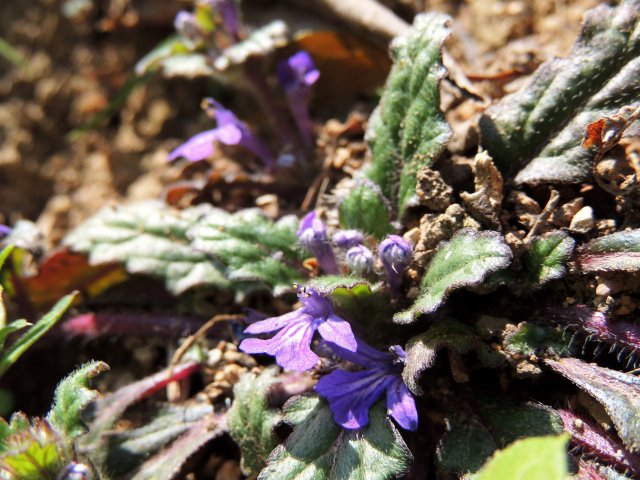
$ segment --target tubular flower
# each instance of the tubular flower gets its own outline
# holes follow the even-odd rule
[[[231,39],[234,44],[241,39],[241,23],[238,5],[236,0],[208,0],[212,6],[219,14],[221,18],[223,27]]]
[[[272,338],[264,340],[255,338],[245,339],[240,345],[240,349],[250,354],[263,353],[275,356],[276,361],[281,367],[296,371],[303,371],[312,368],[320,358],[309,348],[316,329],[326,341],[337,345],[347,351],[355,351],[357,344],[349,323],[334,313],[332,302],[311,288],[304,288],[298,287],[298,296],[302,304],[301,308],[287,314],[256,322],[245,329],[244,333],[257,334],[279,331]]]
[[[387,411],[403,429],[414,431],[418,428],[418,416],[414,398],[401,377],[402,366],[406,359],[405,351],[399,346],[390,347],[390,352],[380,352],[358,339],[356,352],[347,351],[339,346],[331,345],[331,347],[341,358],[366,368],[364,370],[352,372],[341,370],[336,370],[320,379],[315,390],[328,401],[336,423],[347,429],[358,429],[366,426],[369,421],[369,411],[371,407],[386,390]]]
[[[314,134],[313,123],[309,115],[309,107],[311,96],[311,86],[318,80],[320,73],[316,67],[310,55],[304,51],[300,51],[285,61],[281,62],[277,68],[277,74],[279,81],[285,92],[289,109],[296,123],[298,129],[306,145],[309,146],[313,144]]]
[[[316,218],[316,212],[311,212],[305,216],[301,223],[297,233],[298,238],[301,244],[311,252],[317,260],[324,273],[329,274],[338,274],[338,268],[333,250],[328,237],[325,224],[320,219]]]
[[[362,233],[357,230],[340,230],[333,235],[333,242],[339,247],[344,249],[348,249],[355,246],[360,245],[364,242],[364,237]]]
[[[385,268],[389,285],[393,294],[398,294],[400,291],[404,271],[411,262],[412,250],[411,245],[401,237],[396,235],[389,235],[381,243],[379,247],[379,256]]]
[[[346,265],[351,272],[359,276],[365,276],[370,274],[373,270],[374,259],[373,254],[368,248],[362,245],[358,245],[349,249],[346,254]]]
[[[191,162],[206,159],[214,152],[214,142],[219,142],[225,145],[240,145],[262,159],[265,164],[270,167],[274,162],[273,156],[265,144],[253,135],[246,124],[238,119],[230,110],[225,109],[222,105],[212,98],[205,99],[207,113],[217,120],[217,128],[197,134],[175,149],[169,155],[168,160],[172,161],[180,157],[187,158]]]

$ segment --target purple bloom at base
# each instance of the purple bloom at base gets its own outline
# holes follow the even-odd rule
[[[412,254],[412,247],[408,242],[398,235],[388,235],[381,243],[379,247],[379,256],[385,268],[389,285],[391,290],[394,294],[398,294],[400,291],[404,271],[411,262]]]
[[[337,370],[321,378],[314,389],[328,401],[336,423],[347,429],[358,429],[366,426],[369,421],[369,410],[385,391],[388,412],[403,429],[414,431],[418,428],[418,416],[414,398],[402,379],[401,372],[406,356],[402,348],[398,346],[390,347],[393,353],[377,351],[359,339],[356,352],[347,351],[339,346],[331,345],[332,349],[343,359],[364,367],[365,370],[353,372]]]
[[[169,162],[181,157],[193,162],[208,158],[214,151],[214,143],[219,142],[225,145],[240,145],[262,159],[267,166],[271,167],[275,161],[267,146],[254,136],[245,123],[241,121],[229,110],[225,109],[222,105],[212,98],[205,99],[207,112],[211,117],[216,119],[218,126],[214,129],[202,132],[194,136],[171,152],[168,157]]]
[[[355,246],[360,245],[364,242],[364,237],[362,233],[357,230],[340,230],[333,235],[333,242],[339,247],[344,249],[348,249]]]
[[[312,368],[320,358],[310,349],[311,340],[316,330],[327,341],[340,346],[347,351],[355,351],[357,344],[349,323],[334,313],[332,302],[311,288],[304,288],[298,287],[298,296],[302,304],[301,308],[287,314],[256,322],[245,329],[244,333],[258,334],[279,331],[274,337],[265,340],[254,338],[242,341],[239,348],[246,353],[263,353],[275,356],[277,364],[289,370],[304,371]]]
[[[311,252],[317,260],[324,273],[331,274],[338,274],[338,268],[333,250],[329,240],[324,222],[317,218],[315,212],[311,212],[305,216],[301,223],[297,233],[298,238],[301,244]]]
[[[316,67],[310,55],[304,51],[300,51],[285,61],[281,62],[277,68],[277,76],[286,94],[288,106],[298,129],[305,143],[309,146],[313,144],[314,134],[314,127],[308,111],[311,97],[311,86],[318,80],[320,73]]]

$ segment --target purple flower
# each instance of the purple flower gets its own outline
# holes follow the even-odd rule
[[[264,353],[275,356],[277,363],[284,368],[296,371],[303,371],[312,368],[320,358],[309,348],[316,329],[324,339],[348,351],[355,351],[357,344],[349,323],[334,313],[331,300],[324,297],[313,289],[299,287],[297,292],[303,307],[287,314],[254,323],[247,328],[244,333],[258,334],[279,331],[276,335],[269,339],[264,340],[255,338],[243,340],[239,348],[247,353]]]
[[[364,240],[363,234],[357,230],[340,230],[333,235],[333,241],[338,247],[346,249],[362,244]]]
[[[1,224],[0,225],[0,239],[4,238],[4,237],[8,236],[12,233],[13,229],[11,227]]]
[[[346,265],[351,272],[359,276],[365,276],[371,273],[373,269],[374,260],[373,253],[366,247],[362,245],[358,245],[349,249],[346,254]]]
[[[402,379],[401,373],[406,357],[404,350],[399,346],[390,347],[391,353],[378,351],[358,339],[356,352],[347,351],[336,345],[330,347],[343,359],[364,367],[364,370],[352,372],[341,370],[336,370],[321,378],[315,388],[318,393],[327,399],[336,422],[346,429],[360,429],[369,423],[369,411],[371,407],[386,390],[387,411],[405,430],[416,431],[418,424],[418,417],[414,398]]]
[[[304,51],[300,51],[285,61],[280,63],[277,68],[277,74],[279,81],[285,92],[289,108],[298,129],[306,145],[312,145],[314,137],[314,127],[308,111],[311,95],[311,86],[318,80],[320,73],[316,67],[310,55]]]
[[[222,105],[212,98],[205,99],[207,113],[217,120],[217,128],[199,133],[172,151],[167,160],[172,161],[180,157],[184,157],[191,161],[196,161],[208,158],[214,152],[214,142],[219,142],[226,145],[240,145],[260,157],[267,166],[271,167],[274,162],[273,156],[265,144],[255,137],[244,122],[240,121],[230,110],[225,109]]]
[[[311,212],[305,216],[300,225],[297,235],[300,243],[310,251],[317,260],[324,273],[329,274],[338,274],[338,268],[333,250],[329,241],[325,225],[320,219],[316,218],[316,212]]]
[[[209,0],[212,8],[218,12],[222,20],[223,27],[233,42],[236,43],[241,39],[241,27],[240,16],[237,1],[235,0]]]
[[[203,40],[203,34],[201,29],[194,14],[186,11],[179,11],[174,20],[174,26],[177,32],[186,40],[192,44],[196,44]]]
[[[385,268],[389,285],[393,294],[398,294],[402,283],[403,273],[407,266],[410,264],[412,255],[412,248],[410,244],[401,237],[396,235],[389,235],[381,243],[379,247],[379,256]]]

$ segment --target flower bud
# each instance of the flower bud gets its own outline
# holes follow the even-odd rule
[[[389,235],[386,239],[382,241],[379,247],[379,256],[385,268],[389,285],[393,294],[399,294],[402,282],[403,272],[411,262],[412,252],[412,248],[410,244],[401,237],[396,235]]]
[[[316,218],[315,212],[310,212],[303,220],[297,233],[298,238],[301,244],[311,252],[317,260],[324,273],[331,274],[338,274],[338,269],[334,253],[330,244],[325,225],[320,219]]]
[[[373,269],[374,260],[373,253],[367,248],[361,245],[357,245],[349,249],[346,254],[346,264],[350,272],[358,276],[365,276],[371,273]]]
[[[364,239],[363,234],[357,230],[340,230],[333,235],[333,240],[334,244],[340,248],[347,249],[354,247],[363,243]]]

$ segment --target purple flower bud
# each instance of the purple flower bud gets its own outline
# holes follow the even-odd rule
[[[333,241],[338,247],[346,249],[362,244],[364,240],[363,234],[356,230],[340,230],[333,235]]]
[[[303,371],[312,368],[320,358],[309,348],[316,329],[326,341],[339,346],[347,351],[355,351],[357,344],[349,323],[334,313],[332,301],[310,288],[298,288],[298,294],[302,307],[292,312],[279,316],[256,322],[247,327],[244,333],[257,334],[277,332],[272,338],[264,340],[255,338],[243,340],[239,348],[246,353],[264,353],[275,356],[277,363],[284,368],[297,371]]]
[[[206,98],[206,110],[209,115],[217,120],[217,128],[199,133],[172,151],[167,160],[172,161],[180,157],[187,158],[191,162],[206,159],[214,152],[214,142],[219,142],[225,145],[240,145],[262,159],[266,166],[271,167],[274,162],[274,158],[266,145],[253,135],[245,123],[239,120],[231,111],[226,109],[219,103],[211,98]]]
[[[202,40],[202,32],[199,26],[195,15],[186,11],[179,11],[174,20],[174,26],[177,32],[185,39],[193,44],[195,44]]]
[[[373,254],[368,248],[361,245],[357,245],[349,249],[346,254],[346,264],[349,270],[354,274],[358,276],[368,276],[373,270],[374,259]]]
[[[0,224],[0,239],[1,239],[11,234],[13,230],[12,228],[2,224]]]
[[[58,478],[61,480],[90,480],[95,478],[90,467],[84,464],[76,462],[71,462],[60,474]]]
[[[209,0],[213,9],[217,11],[222,19],[223,27],[231,39],[233,43],[237,43],[241,38],[241,26],[240,15],[237,0]]]
[[[411,262],[412,252],[412,248],[410,244],[401,237],[396,235],[390,235],[381,242],[379,249],[379,256],[385,268],[389,285],[392,293],[399,295],[404,271]]]
[[[311,212],[305,216],[300,225],[297,235],[300,243],[310,251],[317,260],[324,273],[329,274],[338,274],[338,269],[334,253],[328,238],[325,224],[320,219],[316,218],[316,212]]]
[[[382,394],[386,392],[387,408],[391,416],[406,430],[415,431],[418,426],[418,416],[414,398],[401,377],[403,362],[398,360],[406,356],[403,349],[397,345],[390,348],[391,352],[381,352],[369,346],[358,338],[356,352],[346,350],[338,346],[330,344],[331,348],[343,359],[366,368],[357,372],[336,370],[321,378],[315,388],[317,392],[328,400],[335,422],[347,429],[360,429],[369,423],[369,410]]]
[[[285,92],[289,108],[298,129],[306,145],[312,146],[314,138],[314,126],[308,112],[311,95],[311,86],[318,80],[320,73],[316,67],[310,55],[304,51],[300,51],[287,60],[280,63],[277,68],[277,74],[279,81]]]

